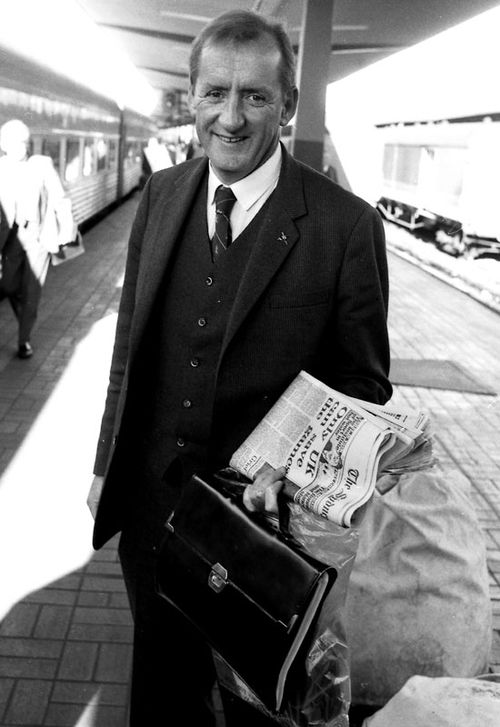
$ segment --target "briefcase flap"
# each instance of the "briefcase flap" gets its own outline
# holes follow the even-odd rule
[[[318,592],[322,599],[335,577],[335,570],[307,556],[270,527],[253,517],[236,502],[213,487],[216,481],[194,476],[185,487],[179,503],[169,521],[165,538],[160,549],[157,570],[157,588],[159,593],[183,612],[205,636],[207,640],[269,708],[278,709],[286,674],[304,636],[297,642],[297,630],[303,627],[303,618],[315,598],[319,608]],[[277,699],[277,684],[287,658],[289,662]]]

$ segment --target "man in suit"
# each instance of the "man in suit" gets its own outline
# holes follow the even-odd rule
[[[21,120],[13,119],[4,123],[0,129],[0,145],[3,155],[0,159],[0,251],[2,255],[0,263],[0,299],[7,297],[18,321],[18,358],[25,359],[32,357],[31,333],[36,321],[42,290],[48,270],[51,252],[58,252],[60,244],[66,244],[75,238],[76,228],[72,214],[71,205],[50,157],[41,155],[29,155],[30,130]]]
[[[94,547],[121,530],[119,551],[135,621],[134,655],[130,722],[133,727],[165,724],[214,725],[209,696],[214,682],[213,664],[206,644],[154,592],[154,558],[167,516],[178,499],[183,483],[193,472],[222,467],[302,368],[344,393],[382,403],[390,396],[388,338],[386,324],[388,285],[383,227],[377,213],[366,203],[290,157],[279,142],[280,129],[292,119],[297,103],[292,46],[281,26],[250,12],[230,11],[209,24],[192,45],[190,98],[199,138],[207,156],[152,175],[144,191],[131,234],[108,391],[89,502],[95,516]],[[266,719],[222,691],[227,727],[268,725]],[[219,185],[224,199],[213,202]]]

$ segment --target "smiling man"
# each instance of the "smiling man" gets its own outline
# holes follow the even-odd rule
[[[109,385],[88,505],[95,517],[94,546],[99,547],[121,530],[119,552],[135,622],[130,724],[134,727],[165,725],[215,725],[211,696],[215,676],[210,650],[200,637],[154,591],[155,556],[166,520],[191,473],[225,467],[232,455],[302,368],[346,394],[382,403],[390,396],[388,339],[386,325],[388,286],[383,226],[374,208],[292,158],[279,142],[280,130],[294,115],[298,98],[294,75],[294,53],[281,25],[247,11],[225,13],[208,25],[194,42],[190,62],[190,98],[198,135],[206,156],[154,174],[146,185],[131,234]],[[268,720],[221,689],[227,727],[269,725]]]
[[[281,127],[286,126],[294,114],[297,103],[297,89],[291,83],[280,79],[281,53],[272,38],[263,37],[250,41],[245,45],[208,43],[202,48],[197,64],[193,70],[193,83],[190,94],[191,103],[196,119],[196,127],[199,139],[219,180],[229,186],[248,176],[269,159],[277,149]]]

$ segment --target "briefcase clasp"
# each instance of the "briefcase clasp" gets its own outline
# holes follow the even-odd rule
[[[219,563],[215,563],[212,567],[208,580],[208,584],[211,589],[217,593],[220,593],[227,584],[228,580],[228,571]]]

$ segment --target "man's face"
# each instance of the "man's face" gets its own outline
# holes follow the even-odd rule
[[[294,114],[297,102],[297,93],[296,89],[287,94],[283,93],[279,78],[280,52],[271,40],[264,39],[236,46],[208,45],[203,48],[200,59],[196,84],[190,91],[190,103],[195,114],[198,137],[218,176],[225,184],[231,184],[243,178],[265,162],[275,150],[279,137],[280,126],[285,126]]]
[[[23,138],[18,138],[13,135],[2,142],[2,149],[8,157],[14,161],[23,161],[27,156],[29,141]]]

